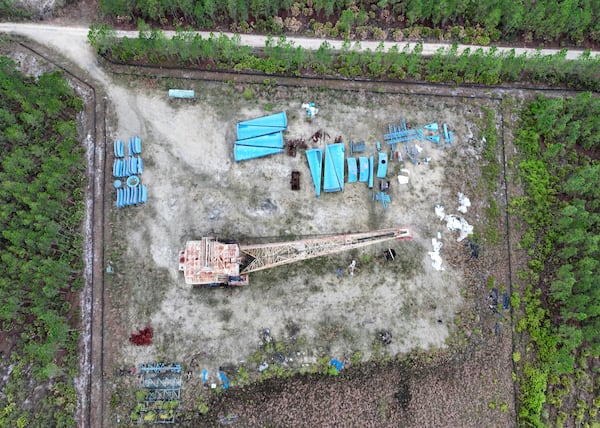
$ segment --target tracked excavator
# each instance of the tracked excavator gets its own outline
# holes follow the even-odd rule
[[[412,239],[409,229],[390,228],[366,232],[335,235],[294,241],[252,245],[242,245],[235,243],[225,243],[217,241],[215,237],[205,237],[200,240],[188,241],[184,249],[179,252],[179,270],[184,273],[185,282],[195,288],[206,287],[220,287],[243,286],[249,283],[248,274],[254,272],[303,260],[324,256],[391,240],[408,240]]]

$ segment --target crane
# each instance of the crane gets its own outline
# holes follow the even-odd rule
[[[408,240],[412,239],[409,229],[401,228],[390,228],[366,232],[344,234],[286,242],[250,245],[242,245],[234,243],[223,243],[218,241],[213,237],[204,237],[199,240],[187,241],[185,248],[179,252],[179,270],[183,272],[186,283],[195,287],[214,287],[247,285],[249,273],[308,259],[315,258],[391,240]]]

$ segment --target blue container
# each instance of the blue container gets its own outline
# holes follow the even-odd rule
[[[195,91],[193,90],[171,89],[169,89],[168,94],[170,98],[189,99],[195,98]]]

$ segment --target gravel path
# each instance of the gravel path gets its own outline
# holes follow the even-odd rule
[[[15,32],[21,34],[38,37],[44,35],[51,37],[58,33],[62,36],[68,36],[71,41],[79,43],[87,41],[88,27],[76,26],[68,26],[22,23],[0,23],[0,32]],[[308,49],[317,49],[325,40],[335,49],[340,49],[344,42],[340,40],[299,37],[290,37],[286,39],[296,45]],[[241,44],[255,47],[264,47],[267,36],[250,34],[241,34]],[[449,43],[423,43],[423,55],[431,55],[441,48],[448,48],[453,45]],[[497,47],[499,54],[514,49],[517,55],[525,53],[532,55],[538,52],[537,49],[520,47]],[[396,45],[400,51],[412,43],[408,42],[397,42],[385,41],[383,43],[386,51]],[[379,46],[380,41],[360,41],[360,48],[374,50]],[[492,48],[473,45],[458,45],[458,54],[467,49],[473,50],[481,48],[486,52]],[[570,48],[567,52],[567,59],[577,59],[585,50],[571,49]],[[118,37],[125,37],[134,38],[138,36],[138,31],[117,31]],[[551,55],[561,51],[558,49],[541,49],[539,52],[543,55]],[[204,31],[199,32],[203,38],[208,38],[211,33]],[[174,31],[165,31],[166,36],[171,37],[177,33]],[[600,51],[591,51],[592,56],[600,56]],[[233,36],[233,33],[223,33],[229,37]]]

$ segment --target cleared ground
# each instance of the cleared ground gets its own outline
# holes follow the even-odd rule
[[[112,240],[107,253],[117,273],[108,279],[110,298],[105,336],[111,368],[126,367],[149,361],[176,361],[195,368],[194,378],[205,368],[214,374],[220,366],[243,363],[259,349],[261,329],[269,328],[274,339],[283,341],[292,336],[297,341],[292,366],[314,362],[323,355],[346,359],[359,350],[365,360],[378,350],[377,333],[383,330],[392,332],[393,342],[384,349],[388,355],[444,347],[454,327],[453,319],[463,303],[461,291],[464,281],[461,271],[444,262],[445,271],[436,271],[430,263],[431,240],[440,231],[444,244],[464,252],[463,246],[454,244],[458,234],[447,230],[434,213],[434,205],[443,204],[449,213],[458,213],[457,186],[477,203],[473,183],[452,178],[466,176],[461,159],[478,159],[481,105],[494,106],[494,101],[412,95],[308,89],[262,85],[249,86],[193,82],[197,101],[170,101],[154,81],[139,80],[129,84],[127,96],[113,105],[111,138],[125,140],[134,135],[142,136],[145,168],[141,181],[150,189],[147,206],[111,211]],[[313,143],[309,136],[321,128],[331,136],[325,143],[331,143],[335,137],[367,141],[367,151],[375,151],[375,140],[381,141],[389,123],[398,123],[402,116],[412,127],[435,121],[448,123],[454,133],[454,145],[441,147],[423,141],[422,162],[391,162],[389,172],[392,202],[388,210],[373,200],[365,183],[346,184],[345,191],[316,197],[303,151],[293,158],[284,154],[238,163],[233,162],[235,122],[279,111],[288,112],[288,139],[304,137],[311,147],[323,147],[325,142]],[[239,289],[191,289],[177,270],[177,256],[185,241],[209,235],[251,243],[400,226],[411,228],[414,241],[392,243],[250,275],[250,285]],[[147,325],[154,327],[154,344],[148,348],[129,345],[129,334]],[[301,102],[316,101],[321,113],[312,123],[306,120]],[[290,190],[290,171],[301,170],[301,191]],[[399,185],[395,178],[401,166],[410,172],[409,185]],[[396,249],[396,261],[384,261],[383,254],[388,247]],[[355,258],[358,270],[350,277],[346,269]],[[190,82],[171,81],[170,85],[190,87]],[[343,268],[344,275],[336,277],[336,268]],[[106,197],[115,198],[110,186]]]

